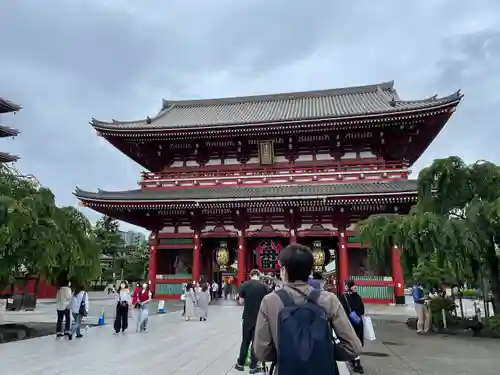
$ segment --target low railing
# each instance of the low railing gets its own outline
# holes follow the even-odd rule
[[[394,171],[407,169],[407,164],[400,162],[390,162],[378,161],[364,162],[362,160],[354,162],[344,162],[336,163],[331,161],[299,162],[293,164],[285,163],[278,163],[268,167],[263,167],[259,164],[241,165],[228,165],[189,167],[176,167],[169,171],[153,173],[151,172],[143,172],[142,177],[142,182],[152,181],[208,178],[241,177],[256,176],[254,177],[267,176],[291,175],[309,173],[340,173],[363,172]]]

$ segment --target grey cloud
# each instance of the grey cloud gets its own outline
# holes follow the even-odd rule
[[[419,98],[436,93],[447,94],[461,87],[466,97],[451,122],[415,166],[416,171],[434,158],[452,153],[462,155],[469,161],[485,158],[500,162],[495,143],[500,131],[495,128],[496,110],[500,104],[500,3],[494,0],[462,1],[451,4],[446,0],[424,0],[412,3],[388,0],[361,2],[321,0],[303,1],[279,0],[144,0],[47,0],[35,2],[3,2],[0,7],[0,95],[20,102],[25,109],[16,116],[2,117],[2,123],[20,128],[23,134],[11,141],[2,141],[0,149],[20,154],[19,169],[35,175],[45,184],[52,188],[61,204],[76,204],[71,192],[76,185],[89,189],[135,189],[140,167],[95,135],[88,123],[92,117],[103,119],[134,119],[153,114],[159,109],[161,98],[209,97],[324,88],[370,83],[394,79],[401,96],[405,98]]]

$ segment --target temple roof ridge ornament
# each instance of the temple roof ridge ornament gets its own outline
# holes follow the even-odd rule
[[[97,130],[103,132],[134,132],[190,130],[237,127],[254,125],[259,126],[270,126],[282,123],[355,119],[369,116],[388,115],[428,111],[458,104],[462,96],[459,91],[447,96],[416,100],[401,100],[394,88],[394,81],[377,84],[321,90],[209,99],[181,100],[162,100],[162,108],[157,115],[134,121],[117,121],[105,122],[93,118],[90,124]]]

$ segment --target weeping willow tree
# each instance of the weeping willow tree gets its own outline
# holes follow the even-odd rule
[[[500,244],[500,166],[484,161],[468,165],[457,157],[436,160],[428,167],[421,171],[418,178],[419,202],[413,207],[408,215],[373,215],[359,223],[358,229],[361,240],[370,245],[369,262],[378,269],[389,268],[389,252],[393,244],[398,244],[404,249],[401,256],[406,275],[413,274],[414,268],[420,263],[434,261],[437,267],[444,269],[451,265],[456,282],[477,279],[478,267],[482,268],[491,284],[491,289],[497,306],[500,306],[500,260],[496,250]]]
[[[27,278],[33,276],[46,279],[54,283],[63,278],[71,278],[83,282],[98,276],[100,271],[99,250],[93,229],[86,217],[73,207],[57,207],[54,196],[50,190],[42,187],[30,180],[22,177],[4,166],[0,166],[0,291],[13,282],[22,274]]]

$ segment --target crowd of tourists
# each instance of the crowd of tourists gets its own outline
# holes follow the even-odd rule
[[[56,332],[56,338],[67,337],[70,341],[74,337],[79,338],[83,338],[82,329],[82,323],[88,315],[89,307],[89,298],[84,286],[80,285],[76,285],[72,288],[70,281],[61,283],[56,296],[56,309],[57,313]],[[128,330],[129,314],[132,314],[132,318],[136,323],[136,332],[145,332],[148,324],[149,310],[148,306],[152,296],[148,283],[144,282],[142,283],[138,282],[132,292],[126,281],[121,281],[115,292],[115,315],[113,327],[115,334],[123,333]]]
[[[346,291],[338,296],[322,286],[320,281],[312,277],[314,259],[311,251],[308,247],[298,244],[291,244],[280,252],[280,275],[276,282],[261,279],[259,271],[253,270],[250,275],[251,279],[243,284],[239,292],[239,302],[244,306],[242,318],[242,339],[239,356],[234,367],[243,372],[245,364],[249,364],[250,374],[256,374],[263,371],[263,363],[271,363],[270,372],[287,375],[323,375],[338,374],[337,361],[350,362],[353,372],[364,373],[359,356],[364,344],[365,330],[369,331],[370,339],[375,339],[371,321],[365,316],[365,308],[361,298],[358,294],[355,282],[348,281]]]

